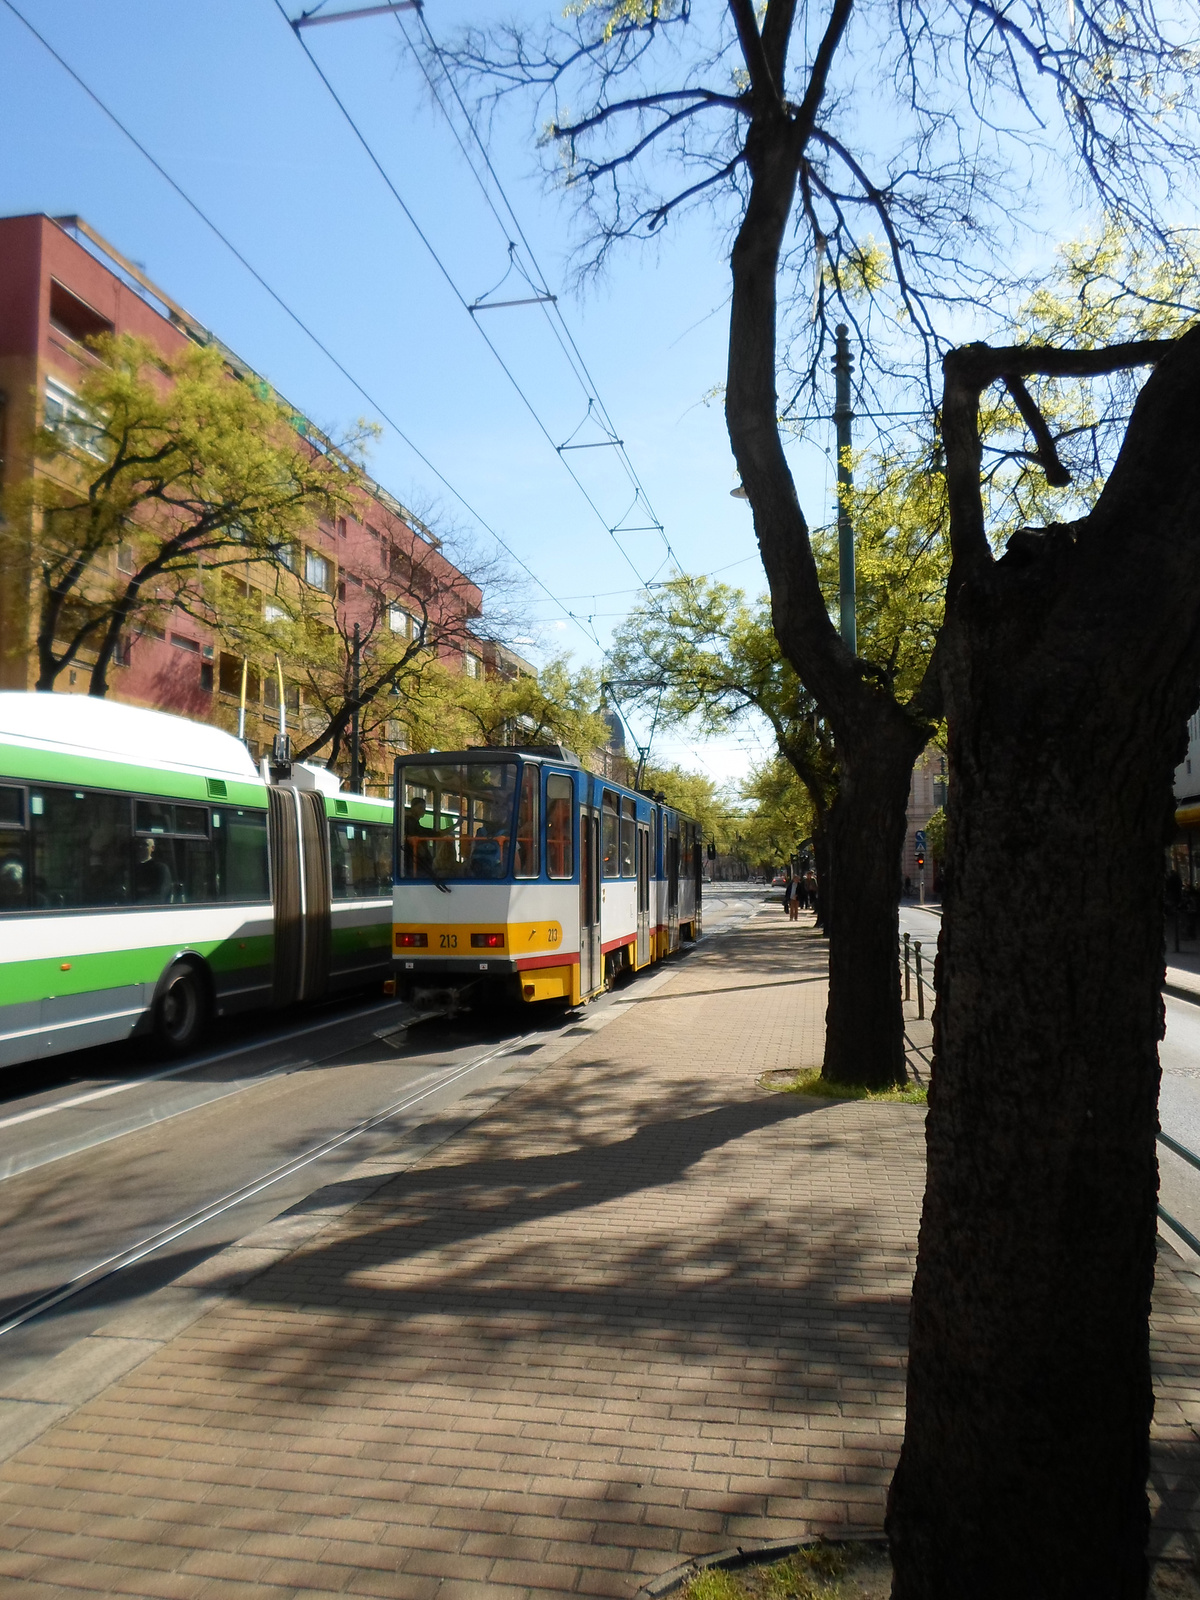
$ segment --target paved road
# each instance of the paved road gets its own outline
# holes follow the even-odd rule
[[[1165,995],[1166,1033],[1160,1049],[1162,1076],[1160,1092],[1160,1124],[1164,1132],[1189,1149],[1200,1154],[1200,1004]],[[1167,1148],[1160,1145],[1161,1201],[1165,1208],[1194,1234],[1200,1237],[1200,1173]],[[936,945],[940,922],[939,913],[913,905],[901,906],[900,930],[922,940],[924,948],[932,952]]]
[[[512,1055],[578,1023],[578,1014],[550,1007],[498,1016],[437,1019],[397,1032],[412,1010],[395,1002],[362,999],[221,1028],[205,1051],[181,1062],[164,1060],[138,1044],[81,1052],[0,1076],[0,1330],[32,1302],[185,1219],[195,1224],[139,1261],[9,1332],[0,1332],[0,1373],[8,1382],[110,1319],[113,1306],[150,1291],[236,1239],[244,1237],[404,1132],[425,1139],[443,1111],[470,1089],[485,1087],[504,1071]],[[706,938],[741,921],[761,904],[762,888],[717,885],[705,895]],[[386,1112],[385,1120],[322,1154],[322,1146]],[[590,1014],[614,1003],[606,996],[587,1009]]]

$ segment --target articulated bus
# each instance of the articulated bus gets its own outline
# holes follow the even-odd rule
[[[402,992],[444,987],[502,994],[525,1001],[558,1000],[578,1004],[601,993],[622,970],[643,968],[701,936],[702,855],[700,826],[661,801],[585,770],[576,756],[557,747],[475,749],[400,757],[395,766],[396,842],[393,948]]]
[[[151,1031],[169,1052],[193,1049],[210,1017],[325,996],[391,977],[392,808],[390,801],[340,793],[333,775],[297,764],[284,782],[269,783],[238,739],[210,725],[81,695],[0,693],[0,1067]]]

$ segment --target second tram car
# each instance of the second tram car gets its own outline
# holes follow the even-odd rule
[[[553,747],[471,749],[400,757],[395,767],[396,844],[393,951],[402,988],[480,986],[485,992],[501,988],[525,1001],[564,1000],[576,1005],[604,991],[621,970],[643,968],[700,936],[702,864],[700,826],[661,801],[587,771],[572,753]]]

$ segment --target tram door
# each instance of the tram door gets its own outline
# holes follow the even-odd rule
[[[650,961],[650,879],[651,843],[649,826],[639,822],[637,832],[637,966],[641,967]]]
[[[677,824],[674,829],[668,831],[666,843],[667,909],[668,948],[671,952],[679,948],[679,901],[680,843]]]
[[[600,903],[600,822],[598,813],[583,805],[580,811],[580,992],[585,996],[597,990],[603,983],[603,959],[601,950]]]

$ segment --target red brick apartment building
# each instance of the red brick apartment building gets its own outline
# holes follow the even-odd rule
[[[80,219],[30,215],[0,219],[0,482],[30,471],[27,443],[39,417],[69,418],[80,374],[97,359],[84,341],[102,333],[130,334],[171,355],[190,341],[219,347],[232,372],[254,378],[242,362]],[[388,492],[369,480],[355,498],[356,515],[315,522],[296,554],[298,577],[336,597],[350,623],[381,575],[420,567],[459,615],[442,618],[442,656],[457,659],[467,672],[532,670],[527,664],[472,639],[467,626],[482,608],[482,593],[439,553],[437,539]],[[111,697],[235,728],[242,680],[242,659],[223,650],[215,632],[184,613],[172,613],[165,628],[147,630],[130,643],[112,677]],[[0,689],[31,689],[36,680],[37,597],[33,573],[29,567],[0,571]],[[269,744],[278,724],[278,682],[264,661],[249,666],[246,735],[254,756]],[[400,593],[387,615],[390,628],[412,635],[414,607],[405,610]],[[292,731],[306,721],[300,688],[285,681],[285,692]],[[87,692],[87,661],[61,676],[58,687],[69,692]],[[382,749],[371,763],[379,778],[390,764]],[[403,743],[402,725],[395,724],[393,739]]]

